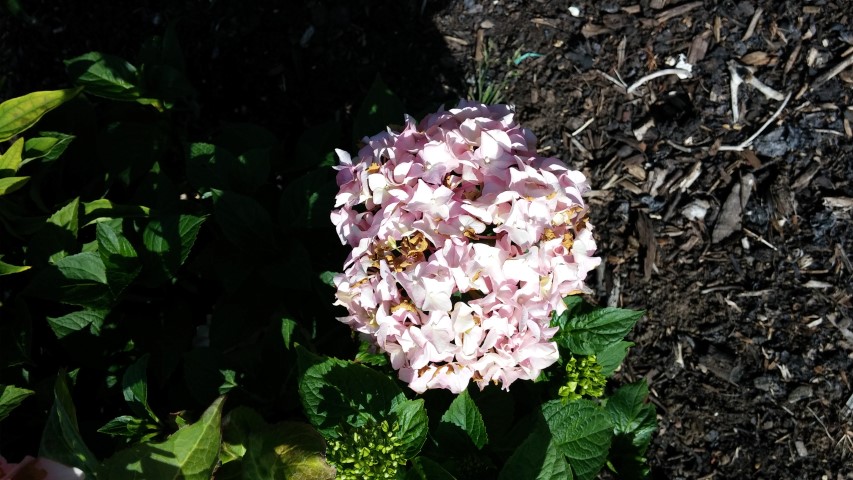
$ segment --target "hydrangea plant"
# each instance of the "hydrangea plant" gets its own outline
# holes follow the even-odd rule
[[[340,149],[337,181],[340,188],[332,218],[341,240],[352,248],[343,273],[334,278],[338,304],[347,308],[349,315],[340,319],[390,356],[391,365],[416,393],[437,387],[460,393],[473,381],[482,389],[487,383],[500,383],[505,390],[517,379],[532,380],[559,358],[550,315],[565,312],[564,296],[588,291],[584,283],[587,273],[600,263],[582,195],[589,188],[584,176],[557,159],[538,156],[535,136],[515,121],[512,107],[505,105],[485,105],[464,101],[455,108],[428,116],[419,123],[407,115],[405,127],[398,133],[389,129],[367,139],[356,159]]]

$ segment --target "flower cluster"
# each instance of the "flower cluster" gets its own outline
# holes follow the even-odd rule
[[[372,420],[359,428],[339,429],[338,433],[339,437],[328,440],[327,459],[337,469],[336,478],[340,480],[358,480],[391,479],[397,478],[397,470],[407,462],[402,447],[403,442],[397,435],[400,425],[396,422],[390,424],[386,419],[379,423]]]
[[[0,480],[20,480],[31,479],[54,480],[79,480],[85,478],[85,474],[79,468],[67,466],[46,458],[27,456],[17,464],[13,463],[9,463],[0,455]]]
[[[515,122],[512,106],[462,102],[457,108],[430,115],[418,124],[408,115],[402,132],[386,131],[366,139],[356,159],[340,149],[337,181],[340,188],[331,217],[342,242],[352,247],[341,274],[335,277],[337,304],[347,307],[349,315],[340,319],[388,355],[392,365],[415,392],[442,387],[458,393],[473,380],[482,388],[491,381],[506,388],[517,379],[532,379],[558,359],[558,349],[552,339],[557,329],[548,326],[552,313],[564,311],[563,296],[585,291],[585,275],[599,264],[582,194],[589,188],[582,173],[571,170],[559,159],[537,157],[535,136]]]

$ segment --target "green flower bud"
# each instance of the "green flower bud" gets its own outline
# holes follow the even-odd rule
[[[565,386],[560,387],[558,394],[565,403],[579,399],[585,396],[592,397],[599,397],[603,395],[606,382],[606,378],[601,373],[601,365],[598,364],[594,355],[577,357],[573,355],[566,363],[566,368],[567,380]]]

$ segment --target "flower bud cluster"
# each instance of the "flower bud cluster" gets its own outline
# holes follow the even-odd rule
[[[566,373],[568,378],[565,385],[560,388],[558,393],[565,403],[582,398],[583,396],[594,397],[599,397],[603,396],[606,379],[601,372],[601,365],[597,363],[596,355],[579,357],[571,356],[566,363]]]
[[[589,188],[584,175],[567,167],[560,159],[539,157],[534,136],[515,122],[513,109],[505,104],[488,106],[464,101],[456,108],[430,115],[418,124],[408,115],[402,131],[386,131],[366,139],[356,158],[338,149],[337,182],[340,188],[331,217],[342,242],[352,248],[341,273],[335,277],[337,304],[346,307],[349,314],[341,319],[387,355],[400,376],[416,393],[438,387],[461,393],[472,380],[481,388],[491,382],[507,387],[517,379],[533,379],[559,358],[556,344],[551,341],[557,329],[549,326],[551,314],[564,312],[563,296],[587,291],[584,282],[587,273],[600,263],[582,195]]]
[[[341,480],[358,480],[391,479],[396,478],[399,467],[405,465],[407,461],[402,448],[402,440],[396,436],[400,425],[396,422],[390,424],[386,419],[378,423],[373,420],[358,428],[338,428],[338,438],[329,439],[326,453],[327,459],[337,470],[336,479]]]

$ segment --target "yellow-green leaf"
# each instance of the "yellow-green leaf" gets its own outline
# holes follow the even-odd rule
[[[11,274],[18,273],[25,271],[31,268],[30,266],[17,266],[6,263],[0,260],[0,276]],[[2,255],[0,255],[0,259],[2,260]]]
[[[0,196],[13,192],[19,189],[28,181],[30,177],[26,176],[27,177],[14,177],[0,178]]]
[[[83,203],[83,213],[80,222],[84,227],[99,222],[116,218],[135,217],[147,217],[150,213],[150,208],[143,206],[117,204],[107,199],[99,199],[92,201]]]
[[[0,155],[0,177],[12,176],[18,169],[21,163],[24,144],[23,138],[20,138],[8,148],[4,154]]]
[[[0,104],[0,141],[5,141],[33,126],[43,115],[75,97],[83,89],[79,87],[72,89],[34,92],[26,95],[8,100]]]

